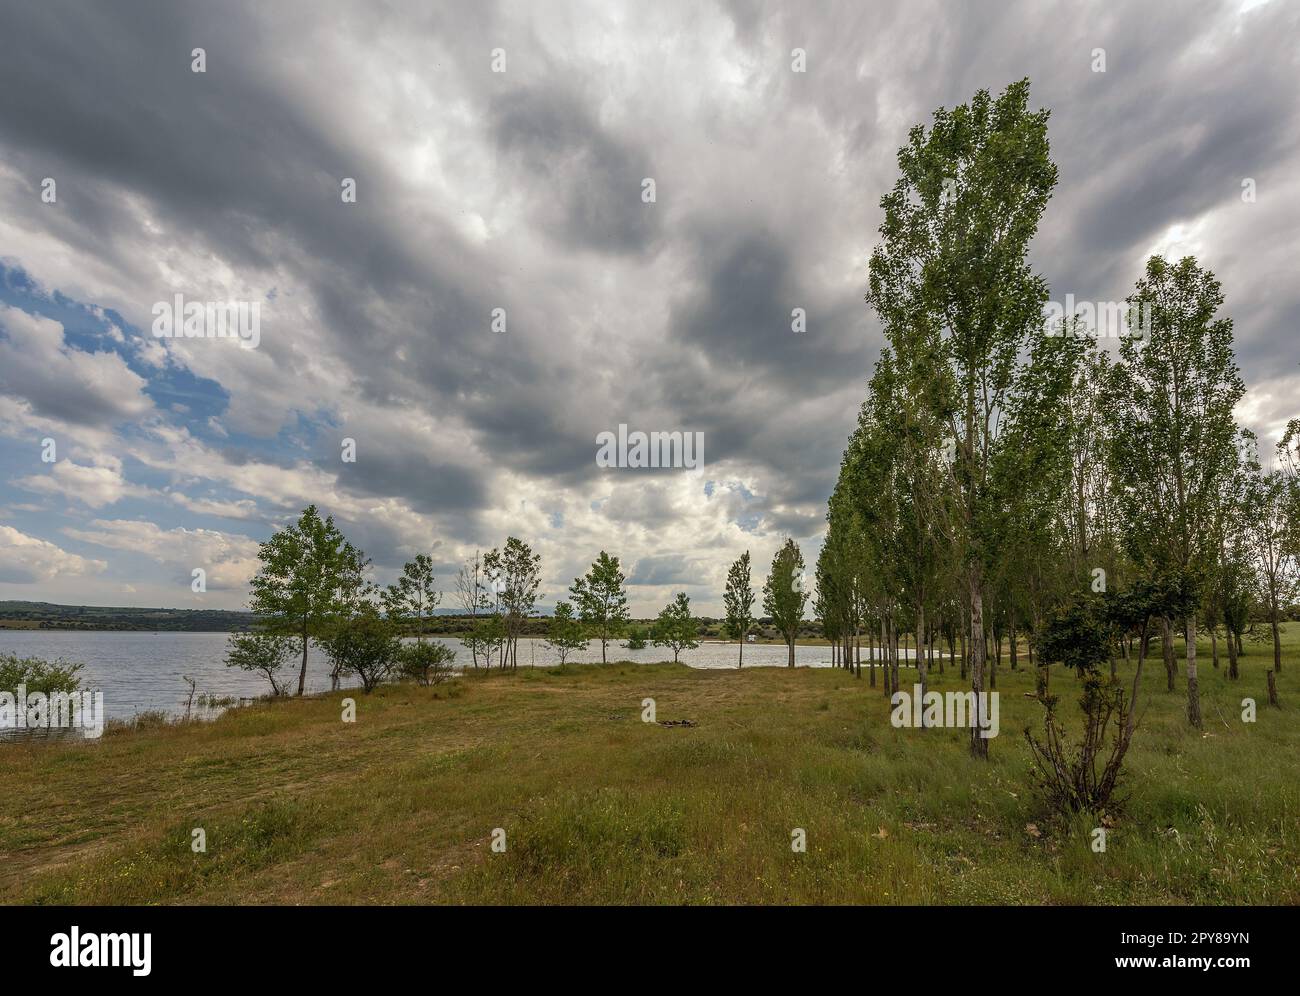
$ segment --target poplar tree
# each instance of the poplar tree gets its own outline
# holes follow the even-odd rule
[[[724,592],[724,604],[726,616],[725,626],[728,634],[739,641],[740,646],[738,667],[743,667],[743,650],[746,639],[753,622],[752,612],[755,596],[751,586],[750,553],[746,552],[730,566]]]
[[[678,663],[681,650],[698,648],[700,644],[698,636],[699,628],[697,620],[691,616],[689,597],[683,592],[679,592],[674,599],[660,612],[652,629],[652,641],[655,646],[665,646],[674,652],[674,663]]]
[[[798,546],[793,539],[787,539],[774,557],[764,588],[763,608],[785,640],[788,650],[788,666],[792,668],[796,665],[794,646],[808,597],[803,576],[804,561]]]
[[[602,663],[607,662],[607,644],[625,633],[630,616],[627,604],[626,579],[620,568],[618,557],[610,557],[603,549],[586,575],[575,579],[570,590],[583,622],[601,643]]]
[[[1130,555],[1151,574],[1177,576],[1188,590],[1190,606],[1184,615],[1185,629],[1188,722],[1198,729],[1202,725],[1196,655],[1197,611],[1200,590],[1219,553],[1217,521],[1220,489],[1235,475],[1238,465],[1238,429],[1232,411],[1246,391],[1233,354],[1232,321],[1217,314],[1224,299],[1218,279],[1189,256],[1172,265],[1161,256],[1152,256],[1127,303],[1136,319],[1131,334],[1121,339],[1110,400],[1113,422],[1110,455],[1111,470]]]
[[[1058,176],[1049,154],[1046,111],[1028,109],[1029,82],[1021,79],[994,100],[987,90],[979,90],[969,104],[936,111],[930,129],[917,125],[898,154],[899,180],[882,201],[881,240],[871,255],[869,303],[875,308],[904,377],[925,387],[918,395],[931,406],[930,421],[944,425],[953,443],[952,475],[956,504],[956,540],[970,613],[970,675],[977,702],[982,701],[985,682],[985,576],[998,554],[994,525],[999,509],[996,464],[1002,455],[1007,412],[1035,338],[1044,335],[1045,281],[1027,264],[1028,249]],[[970,746],[974,756],[987,756],[988,740],[978,736],[979,716],[972,725]]]

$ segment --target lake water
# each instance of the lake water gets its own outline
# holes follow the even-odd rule
[[[173,716],[183,715],[189,691],[184,676],[195,678],[197,694],[251,698],[269,693],[269,684],[260,676],[224,666],[228,633],[206,633],[27,630],[0,630],[0,652],[83,663],[83,687],[102,690],[106,719],[128,719],[142,711],[159,710]],[[695,650],[682,651],[681,662],[690,666],[704,668],[735,668],[738,645],[708,641]],[[787,648],[779,644],[754,644],[744,647],[745,666],[786,666]],[[541,639],[520,639],[518,651],[519,665],[552,666],[559,660]],[[632,652],[612,643],[609,648],[610,659],[651,664],[671,658],[671,652],[652,646]],[[313,646],[309,655],[307,691],[316,692],[329,690],[328,664],[324,655]],[[797,666],[830,667],[829,646],[795,646]],[[470,654],[458,640],[435,638],[457,651],[457,665],[470,666]],[[585,651],[570,656],[572,662],[599,661],[600,643],[591,643]],[[360,683],[344,680],[348,688]]]

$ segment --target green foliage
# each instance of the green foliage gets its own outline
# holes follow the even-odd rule
[[[861,508],[869,532],[881,525],[888,531],[875,541],[887,599],[906,600],[917,618],[935,597],[941,559],[960,566],[964,592],[943,592],[948,599],[959,597],[969,615],[971,689],[980,694],[985,678],[985,631],[1001,614],[991,598],[985,617],[986,592],[1009,561],[1012,512],[1029,521],[1040,511],[1025,501],[1016,509],[1017,491],[1029,483],[1019,475],[1027,463],[1051,461],[1060,397],[1071,381],[1071,347],[1047,342],[1043,314],[1048,295],[1046,283],[1028,264],[1028,248],[1058,177],[1049,153],[1046,110],[1029,111],[1029,82],[1021,79],[995,99],[980,89],[968,104],[936,110],[929,130],[918,124],[898,154],[899,179],[881,201],[884,217],[871,259],[868,301],[880,318],[889,345],[875,374],[863,421],[869,432],[867,473],[857,479],[870,490]],[[986,757],[989,742],[972,734],[971,752]]]
[[[461,642],[470,650],[475,659],[481,654],[487,667],[491,668],[493,652],[500,653],[505,636],[504,620],[501,614],[495,612],[490,615],[478,617],[467,634],[461,637]]]
[[[1095,670],[1109,658],[1109,632],[1103,615],[1104,611],[1100,599],[1077,595],[1059,609],[1048,622],[1039,638],[1039,650],[1044,663],[1059,662],[1073,669],[1082,677]]]
[[[1223,557],[1225,522],[1240,499],[1242,461],[1234,409],[1246,391],[1233,353],[1232,320],[1217,316],[1224,299],[1218,279],[1189,256],[1172,265],[1161,256],[1152,256],[1127,303],[1137,318],[1135,333],[1120,340],[1120,359],[1113,369],[1109,403],[1111,422],[1108,456],[1127,554],[1144,573],[1177,572],[1190,584],[1198,602],[1207,579],[1213,579]],[[1195,647],[1195,608],[1188,614],[1187,701],[1189,724],[1202,726]]]
[[[1127,549],[1137,564],[1157,571],[1177,569],[1196,577],[1216,554],[1218,488],[1229,481],[1238,465],[1237,429],[1233,413],[1245,390],[1232,351],[1232,320],[1216,316],[1224,299],[1218,280],[1189,257],[1174,264],[1153,255],[1128,302],[1140,321],[1135,334],[1122,339],[1108,399],[1113,424],[1109,452],[1111,473],[1119,503]]]
[[[300,652],[299,638],[288,634],[264,631],[231,634],[228,643],[228,649],[225,661],[226,666],[262,674],[270,683],[273,695],[278,696],[288,694],[291,675],[284,673],[289,661]]]
[[[1040,651],[1044,662],[1058,661],[1077,671],[1082,691],[1078,702],[1083,718],[1083,734],[1077,743],[1072,742],[1057,714],[1057,698],[1040,685],[1038,697],[1044,709],[1042,740],[1025,731],[1034,764],[1033,775],[1039,790],[1056,815],[1067,820],[1076,813],[1088,812],[1103,818],[1117,813],[1122,803],[1116,796],[1124,763],[1135,729],[1130,717],[1139,689],[1137,678],[1130,698],[1119,681],[1099,669],[1109,656],[1112,623],[1142,616],[1143,627],[1154,611],[1168,609],[1175,597],[1169,588],[1152,584],[1124,599],[1075,595],[1055,612],[1040,637]]]
[[[336,627],[338,619],[349,611],[349,603],[364,586],[363,573],[370,562],[342,536],[331,516],[322,520],[313,504],[305,509],[297,522],[274,534],[259,549],[260,570],[250,581],[250,609],[260,617],[260,623],[266,630],[300,637],[303,656],[297,691],[301,696],[305,687],[309,639],[319,640]]]
[[[652,641],[655,646],[667,647],[673,651],[674,663],[678,662],[682,650],[699,648],[700,642],[698,637],[699,629],[698,623],[691,614],[689,597],[683,592],[679,592],[671,603],[661,610],[652,629]]]
[[[1267,614],[1273,641],[1274,670],[1281,670],[1282,657],[1279,621],[1282,616],[1282,608],[1295,598],[1300,584],[1300,545],[1296,541],[1300,528],[1295,517],[1298,488],[1296,479],[1284,468],[1265,472],[1253,466],[1247,473],[1243,496],[1244,546],[1249,552],[1259,583],[1260,600]]]
[[[402,645],[399,649],[397,662],[399,671],[402,676],[416,681],[423,686],[440,684],[454,674],[455,651],[443,643],[436,641]]]
[[[16,693],[21,684],[28,694],[39,693],[47,695],[59,693],[72,693],[81,690],[81,680],[77,675],[85,668],[83,663],[72,663],[62,660],[49,661],[33,657],[21,658],[14,654],[0,654],[0,691]]]
[[[724,592],[725,620],[724,629],[727,634],[740,642],[740,661],[743,662],[743,653],[744,643],[753,623],[753,607],[755,600],[755,594],[752,588],[750,552],[747,551],[730,566]]]
[[[330,631],[319,640],[336,673],[357,675],[367,695],[396,669],[401,658],[402,644],[397,628],[392,621],[385,617],[373,601],[366,599],[358,602],[350,615],[336,621]]]
[[[789,666],[794,667],[794,643],[808,597],[803,577],[804,561],[798,546],[793,539],[787,539],[774,556],[764,587],[763,608],[785,640],[789,651]]]
[[[496,603],[501,612],[502,638],[504,642],[503,652],[514,667],[517,641],[529,616],[533,613],[540,589],[540,555],[534,554],[530,546],[514,536],[508,538],[503,550],[493,550],[484,557],[484,565],[496,596]],[[507,662],[504,656],[500,664],[504,667]]]
[[[627,605],[626,579],[620,568],[619,558],[610,556],[602,550],[586,575],[575,579],[570,590],[582,621],[595,638],[601,641],[602,663],[607,661],[607,644],[624,633],[630,617]]]
[[[569,655],[574,651],[585,649],[588,641],[581,622],[575,617],[572,604],[566,601],[560,601],[555,604],[553,615],[549,622],[546,645],[555,651],[560,660],[561,665],[565,664]]]
[[[383,600],[386,614],[396,622],[414,621],[418,640],[422,642],[425,629],[425,619],[440,602],[441,594],[436,588],[431,557],[425,554],[418,554],[413,560],[404,565],[403,573],[396,582],[385,590]]]

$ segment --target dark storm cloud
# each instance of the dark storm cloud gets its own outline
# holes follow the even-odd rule
[[[659,586],[674,584],[696,584],[699,580],[699,569],[686,558],[679,555],[663,555],[665,556],[644,557],[639,560],[627,579],[629,585]]]
[[[1298,10],[1278,1],[1237,16],[1234,4],[991,3],[682,5],[645,65],[646,30],[592,7],[504,11],[486,5],[82,3],[7,4],[0,18],[0,157],[23,189],[5,200],[20,227],[133,275],[125,283],[164,297],[157,260],[135,257],[142,212],[184,240],[176,251],[282,276],[312,302],[304,328],[268,327],[262,348],[276,363],[264,382],[234,371],[223,385],[254,416],[268,404],[314,388],[313,405],[349,403],[359,463],[340,465],[332,436],[316,456],[353,498],[399,497],[461,539],[486,540],[476,509],[519,496],[493,492],[494,475],[507,470],[541,490],[599,504],[612,530],[667,525],[683,513],[657,485],[618,493],[594,462],[595,434],[626,421],[633,429],[703,431],[709,477],[746,476],[759,496],[744,508],[768,532],[815,536],[881,340],[863,297],[880,196],[895,181],[895,150],[933,110],[1029,75],[1034,106],[1050,106],[1052,148],[1062,176],[1032,253],[1057,298],[1117,300],[1130,291],[1144,253],[1174,226],[1212,217],[1204,260],[1223,279],[1248,384],[1295,368],[1294,321],[1300,298],[1286,247],[1300,215],[1296,203]],[[51,389],[44,408],[76,422],[111,415]],[[367,524],[384,564],[397,559],[404,541],[392,525]],[[59,211],[38,203],[42,176],[59,178]],[[509,49],[511,71],[494,77],[487,55],[498,44]],[[498,336],[487,327],[492,308],[506,308],[511,330]],[[339,179],[358,179],[358,203],[339,204]],[[1259,180],[1259,204],[1240,203],[1240,180]],[[208,73],[190,73],[190,49],[207,49]],[[659,178],[658,202],[641,202],[642,177]],[[806,49],[808,73],[790,72],[791,48]],[[427,416],[423,436],[399,420],[411,411]],[[1091,72],[1092,48],[1107,49],[1107,72]],[[791,309],[806,310],[808,332],[791,331]],[[498,217],[469,217],[483,201],[502,207]],[[328,396],[331,383],[347,380],[347,397]],[[0,247],[21,264],[26,245]]]
[[[515,166],[514,179],[532,189],[538,224],[569,248],[622,253],[641,252],[652,242],[658,227],[659,212],[642,198],[642,179],[655,177],[650,155],[598,125],[584,101],[562,87],[546,91],[518,90],[494,98],[489,108],[493,138],[503,158]]]
[[[369,495],[379,497],[397,494],[404,496],[415,510],[431,514],[468,510],[481,507],[486,497],[484,484],[475,471],[466,467],[431,461],[427,455],[416,450],[375,450],[370,440],[364,440],[365,457],[356,463],[339,463],[339,478],[342,485],[354,495]]]

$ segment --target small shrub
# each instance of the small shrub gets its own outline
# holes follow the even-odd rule
[[[456,652],[446,645],[438,642],[429,642],[404,645],[399,653],[399,671],[404,677],[417,681],[421,686],[439,685],[455,673],[454,664]]]
[[[1044,797],[1057,814],[1067,819],[1081,812],[1101,813],[1118,808],[1119,802],[1114,795],[1133,731],[1129,716],[1131,705],[1121,684],[1098,668],[1108,655],[1107,629],[1101,606],[1094,600],[1078,598],[1070,602],[1049,621],[1042,638],[1041,650],[1043,661],[1062,661],[1079,672],[1083,690],[1079,702],[1084,722],[1083,737],[1078,744],[1070,743],[1057,715],[1058,696],[1048,693],[1040,684],[1039,699],[1044,708],[1044,736],[1041,741],[1025,730],[1035,767],[1033,775]]]

